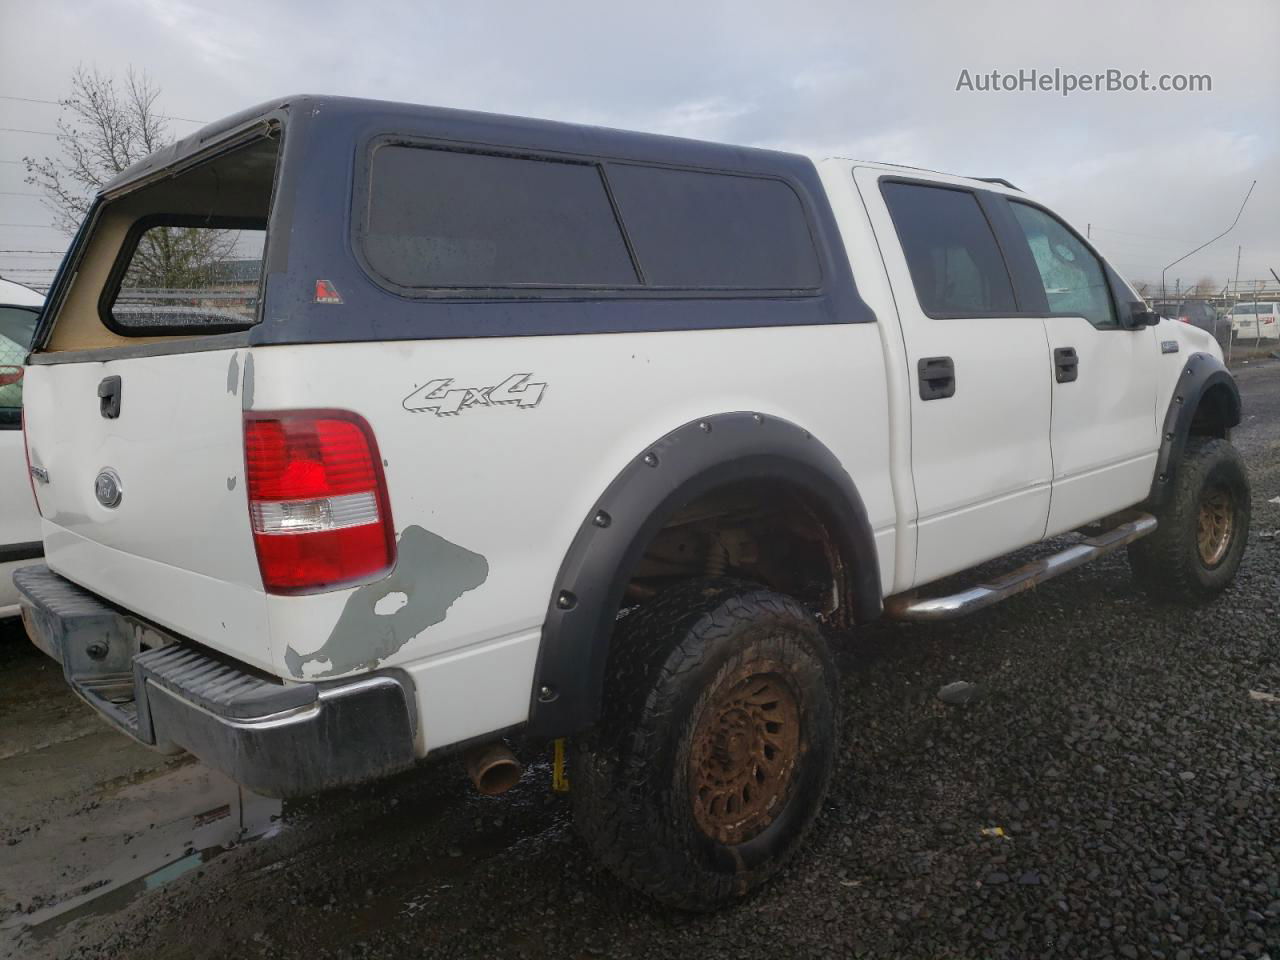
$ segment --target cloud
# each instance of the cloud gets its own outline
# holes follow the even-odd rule
[[[1260,182],[1236,234],[1188,265],[1219,276],[1243,243],[1242,275],[1263,277],[1280,262],[1280,194],[1270,180],[1280,169],[1273,79],[1259,72],[1280,32],[1280,5],[1271,0],[1243,0],[1205,14],[1204,6],[1151,0],[1081,0],[1059,8],[1010,0],[881,4],[834,1],[652,0],[642,6],[566,0],[552,4],[399,0],[354,4],[340,0],[218,0],[46,0],[7,7],[0,48],[7,92],[55,99],[78,61],[121,72],[129,64],[146,69],[164,90],[164,109],[179,116],[213,119],[282,94],[305,91],[431,103],[902,163],[969,174],[1006,177],[1105,238],[1111,230],[1118,264],[1130,274],[1156,275],[1181,239],[1207,239],[1229,222],[1251,178]],[[1211,73],[1214,90],[1203,94],[1126,94],[956,93],[959,71],[1030,68]],[[0,125],[52,127],[54,114],[0,102]],[[2,160],[51,145],[33,137],[5,144]],[[0,191],[21,183],[19,168],[0,164]],[[33,236],[0,229],[0,249]]]
[[[226,68],[244,59],[244,55],[234,45],[240,29],[238,24],[223,16],[196,7],[182,0],[140,0],[138,6],[143,14],[152,18],[171,34],[172,42],[182,46],[189,46],[207,64],[216,68]]]

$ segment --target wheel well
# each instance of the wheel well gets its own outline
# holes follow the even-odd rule
[[[844,557],[819,499],[796,484],[772,478],[755,478],[715,487],[679,509],[653,536],[629,575],[623,601],[623,608],[642,602],[674,584],[698,577],[727,576],[753,581],[797,599],[826,622],[844,624],[852,621],[847,574],[856,558]]]
[[[1230,391],[1225,385],[1218,384],[1208,388],[1202,396],[1193,416],[1189,431],[1189,435],[1213,437],[1226,440],[1231,425],[1238,422],[1238,414],[1233,413],[1235,403]]]
[[[539,736],[562,736],[584,729],[598,718],[613,630],[621,613],[674,583],[707,576],[708,569],[765,585],[809,605],[828,624],[836,626],[873,621],[882,613],[881,580],[874,536],[861,495],[838,458],[809,431],[785,419],[744,411],[712,415],[680,426],[641,452],[622,469],[586,514],[557,574],[549,600],[531,693],[528,731]]]

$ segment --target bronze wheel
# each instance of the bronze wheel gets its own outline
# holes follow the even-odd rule
[[[838,748],[838,674],[815,618],[795,600],[750,583],[718,577],[673,584],[620,620],[613,638],[601,722],[575,741],[571,796],[576,827],[594,852],[621,879],[664,903],[695,910],[712,909],[747,894],[773,875],[801,846],[823,803]]]
[[[1218,485],[1204,489],[1200,498],[1197,536],[1200,559],[1207,568],[1214,568],[1223,561],[1232,543],[1235,509],[1230,492],[1224,486]]]
[[[1129,545],[1129,557],[1136,579],[1152,596],[1185,604],[1206,603],[1228,586],[1237,574],[1247,543],[1251,512],[1251,496],[1247,473],[1237,450],[1225,439],[1195,436],[1188,439],[1186,449],[1171,478],[1166,478],[1167,488],[1153,504],[1158,526],[1154,533]]]
[[[694,732],[690,754],[690,781],[695,822],[708,837],[728,845],[742,844],[764,831],[786,804],[801,751],[800,708],[788,684],[776,673],[754,671],[770,669],[768,665],[753,664],[745,668],[754,672],[721,692],[706,704]]]

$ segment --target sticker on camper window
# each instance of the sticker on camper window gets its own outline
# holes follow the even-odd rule
[[[487,407],[509,405],[529,410],[539,404],[546,390],[546,383],[530,382],[533,374],[513,374],[495,385],[478,387],[454,386],[454,378],[433,379],[415,390],[403,400],[404,408],[412,412],[434,412],[437,417],[456,415],[473,407]]]

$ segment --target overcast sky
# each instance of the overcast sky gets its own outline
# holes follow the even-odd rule
[[[1035,3],[1028,0],[948,2],[668,2],[395,2],[312,0],[0,0],[0,96],[55,100],[67,93],[69,76],[78,63],[121,74],[130,65],[145,69],[163,91],[162,108],[171,115],[208,121],[263,100],[298,91],[363,96],[511,113],[906,164],[972,175],[1006,177],[1086,230],[1122,273],[1134,280],[1159,280],[1160,268],[1227,227],[1253,179],[1259,181],[1236,231],[1168,273],[1185,285],[1211,275],[1219,284],[1235,275],[1237,245],[1243,246],[1241,279],[1267,278],[1280,263],[1280,7],[1277,0]],[[960,73],[1016,72],[1019,68],[1090,73],[1108,70],[1211,75],[1212,93],[957,93]],[[0,251],[63,249],[67,238],[41,226],[51,219],[24,183],[20,157],[57,150],[54,138],[0,131]],[[0,127],[52,131],[59,111],[52,106],[0,98]],[[48,264],[54,259],[3,252],[0,274]],[[196,127],[172,121],[177,136]]]

